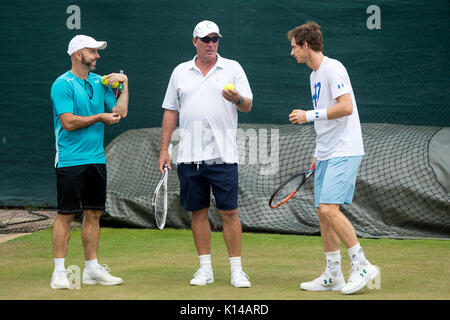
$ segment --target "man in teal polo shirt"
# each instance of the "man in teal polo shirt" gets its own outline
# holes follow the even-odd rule
[[[82,228],[82,239],[85,256],[85,267],[82,278],[83,284],[92,284],[115,285],[122,283],[122,279],[111,275],[107,266],[99,264],[97,258],[100,226],[99,222],[101,214],[105,207],[106,195],[106,163],[103,146],[104,132],[104,124],[115,124],[127,116],[129,96],[127,75],[112,73],[106,76],[108,82],[103,86],[100,75],[90,72],[96,69],[96,63],[99,58],[98,50],[106,48],[107,42],[97,41],[91,37],[83,35],[77,35],[70,41],[67,52],[71,58],[72,68],[56,79],[51,88],[51,96],[53,108],[56,149],[55,165],[57,180],[58,213],[53,230],[53,247],[55,268],[52,275],[50,286],[55,289],[69,289],[69,284],[65,267],[65,261],[70,235],[71,222],[75,215],[83,213]],[[119,82],[124,85],[118,100],[111,87]]]

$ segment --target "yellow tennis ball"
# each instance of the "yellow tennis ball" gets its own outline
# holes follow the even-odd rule
[[[235,90],[235,88],[233,84],[234,83],[228,83],[226,84],[224,89],[227,90]]]
[[[103,76],[101,80],[101,83],[106,86],[108,82],[108,78],[105,76]],[[119,82],[116,82],[114,86],[110,86],[115,89],[116,88],[119,86]]]

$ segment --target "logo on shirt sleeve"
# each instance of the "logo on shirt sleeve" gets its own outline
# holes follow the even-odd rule
[[[337,87],[339,89],[341,89],[341,87],[344,88],[344,83],[340,84],[338,84]]]

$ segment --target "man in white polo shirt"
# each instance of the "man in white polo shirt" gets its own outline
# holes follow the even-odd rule
[[[165,110],[163,118],[159,162],[159,168],[162,173],[164,164],[171,169],[168,149],[173,131],[179,120],[180,138],[177,162],[177,169],[180,182],[180,202],[186,211],[192,211],[192,220],[191,225],[195,244],[201,265],[190,282],[191,285],[205,285],[214,281],[210,252],[211,230],[208,217],[211,188],[214,195],[216,206],[222,217],[224,238],[228,251],[231,270],[231,284],[236,287],[251,287],[247,274],[243,272],[241,264],[241,225],[238,213],[238,158],[236,137],[238,118],[237,111],[247,112],[251,110],[253,96],[245,72],[238,62],[221,57],[217,52],[221,36],[218,26],[213,22],[205,20],[197,24],[193,32],[193,44],[198,54],[191,60],[180,64],[173,70],[162,106]],[[224,90],[226,83],[233,83],[235,89]]]
[[[316,147],[311,167],[315,167],[314,188],[314,200],[320,224],[321,233],[327,264],[325,272],[314,281],[300,283],[302,290],[317,291],[339,290],[344,294],[351,294],[363,288],[367,282],[377,276],[378,270],[367,260],[359,243],[354,229],[351,223],[339,209],[340,204],[351,204],[358,170],[364,151],[359,118],[356,102],[348,74],[344,66],[338,61],[324,56],[322,52],[323,48],[322,34],[318,25],[313,22],[308,22],[289,31],[287,36],[291,44],[291,55],[300,63],[305,63],[312,71],[310,77],[311,92],[314,110],[307,111],[298,109],[292,111],[289,117],[290,123],[301,124],[313,121],[316,133]],[[347,247],[352,266],[352,271],[346,284],[341,270],[340,241]]]

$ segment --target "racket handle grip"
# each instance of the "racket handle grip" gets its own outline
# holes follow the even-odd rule
[[[124,88],[123,83],[119,83],[119,87],[118,88],[119,90],[123,90],[123,86]],[[123,74],[123,70],[120,70],[120,74]]]

